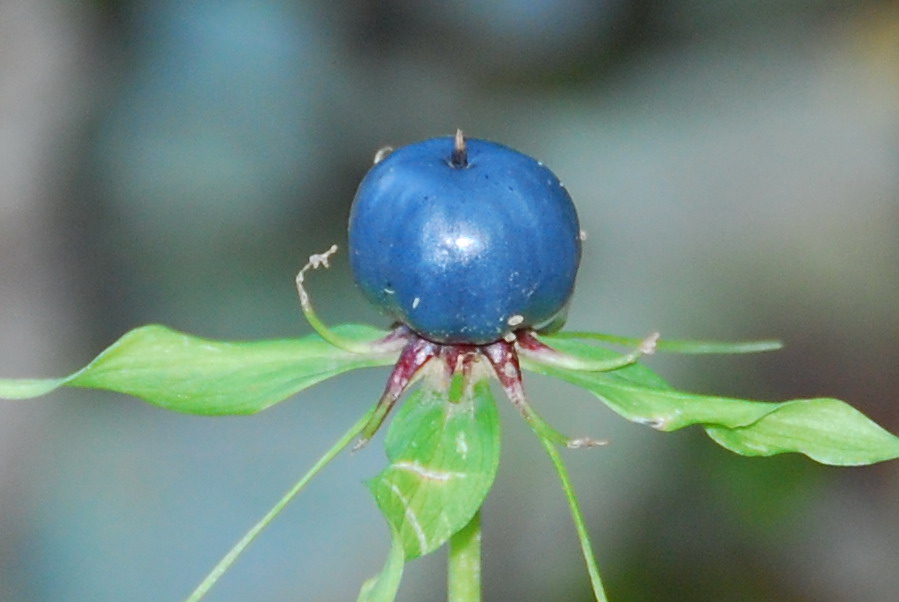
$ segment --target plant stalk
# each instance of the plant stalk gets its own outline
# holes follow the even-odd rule
[[[450,546],[448,564],[448,602],[481,602],[481,534],[480,509],[465,527],[453,535],[450,541]]]

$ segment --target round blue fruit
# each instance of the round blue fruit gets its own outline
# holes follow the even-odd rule
[[[463,139],[461,135],[431,139],[399,148],[374,165],[361,182],[353,202],[349,223],[350,264],[357,284],[372,303],[426,339],[445,344],[487,344],[510,336],[516,330],[560,327],[573,289],[581,254],[581,239],[577,215],[571,197],[555,175],[535,159],[502,145],[479,139]]]

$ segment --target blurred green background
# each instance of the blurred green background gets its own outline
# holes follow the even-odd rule
[[[620,334],[719,339],[783,338],[784,352],[737,358],[651,358],[650,365],[681,388],[773,400],[828,395],[846,400],[894,432],[899,432],[899,6],[894,2],[785,1],[543,0],[456,2],[286,0],[114,1],[6,0],[0,3],[0,376],[53,376],[70,373],[131,327],[156,321],[212,338],[291,337],[310,331],[300,318],[292,278],[310,254],[345,241],[345,222],[354,191],[377,149],[464,129],[468,135],[501,141],[547,162],[572,192],[588,237],[569,327]],[[385,369],[341,376],[253,418],[204,418],[170,414],[120,395],[68,390],[41,401],[0,404],[0,601],[63,601],[182,600],[229,547],[380,393]],[[624,422],[580,390],[531,376],[526,383],[534,405],[563,431],[610,439],[610,447],[567,454],[612,600],[895,601],[899,594],[899,462],[858,469],[825,468],[799,456],[747,460],[724,452],[696,429],[666,435]],[[210,593],[209,601],[353,600],[362,581],[380,568],[388,547],[388,532],[362,482],[385,463],[379,439],[360,453],[342,455],[274,524]],[[539,443],[504,403],[504,462],[484,513],[486,600],[589,601],[588,581],[562,494]],[[385,323],[354,290],[344,255],[310,283],[325,320]],[[444,553],[409,565],[400,600],[444,600]]]

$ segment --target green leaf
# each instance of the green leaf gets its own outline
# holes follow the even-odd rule
[[[386,563],[381,572],[364,583],[356,602],[391,602],[395,599],[403,574],[405,559],[404,549],[400,538],[394,534]]]
[[[802,453],[821,463],[835,465],[861,465],[899,458],[899,439],[844,402],[831,398],[805,399],[774,403],[695,394],[674,390],[643,366],[632,366],[609,372],[582,372],[523,361],[523,366],[532,371],[562,379],[594,393],[613,410],[629,420],[648,425],[663,431],[672,431],[695,424],[703,425],[712,439],[733,452],[749,456],[764,456],[792,452]],[[567,353],[590,359],[606,359],[617,355],[607,350],[570,340],[559,340],[557,347]]]
[[[775,404],[763,404],[777,407],[749,426],[729,428],[709,426],[705,429],[709,436],[724,447],[741,455],[771,455],[793,451],[799,451],[822,463],[847,466],[862,465],[899,458],[899,438],[885,430],[854,408],[836,398],[814,398],[797,400]]]
[[[208,415],[251,414],[262,410],[330,377],[358,368],[387,365],[395,362],[396,354],[353,354],[334,347],[315,334],[298,339],[245,342],[225,342],[209,340],[178,332],[157,324],[131,330],[84,368],[66,378],[41,380],[0,380],[0,398],[21,399],[44,395],[62,386],[109,390],[135,396],[163,408],[180,412]],[[373,341],[387,334],[371,327],[358,325],[344,325],[335,329],[343,337],[359,342]]]
[[[777,350],[782,348],[782,342],[775,340],[765,340],[734,342],[704,341],[696,340],[668,340],[661,337],[656,344],[656,350],[675,353],[690,354],[733,354],[754,353]],[[628,347],[635,347],[642,343],[641,339],[589,332],[571,331],[553,333],[551,336],[540,336],[545,340],[550,338],[557,339],[584,339],[595,340]]]
[[[368,483],[383,514],[402,542],[407,560],[434,551],[469,522],[482,504],[494,481],[500,454],[500,428],[496,406],[487,380],[480,380],[467,387],[454,386],[450,389],[458,394],[458,400],[451,397],[450,391],[425,385],[410,396],[392,422],[385,443],[390,465]],[[455,378],[456,385],[461,382],[458,374]]]

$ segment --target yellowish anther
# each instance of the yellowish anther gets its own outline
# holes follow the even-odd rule
[[[388,156],[394,149],[390,146],[384,146],[377,150],[374,157],[373,162],[374,164],[378,164]]]
[[[654,332],[646,338],[638,345],[637,352],[641,355],[651,355],[655,352],[660,335],[660,332]]]

